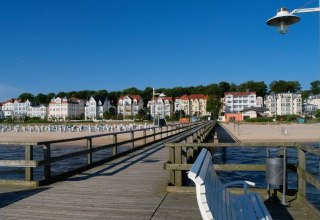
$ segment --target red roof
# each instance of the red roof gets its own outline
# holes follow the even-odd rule
[[[171,102],[173,101],[173,98],[171,97],[164,97],[161,99],[166,100],[167,100]]]
[[[187,95],[182,95],[184,96],[177,97],[174,99],[188,100],[189,100],[189,96]]]
[[[137,99],[135,100],[139,101],[143,98],[139,95],[127,95],[128,97],[132,99]],[[120,96],[119,99],[123,99],[127,96]]]
[[[190,95],[184,95],[180,97],[176,97],[175,99],[187,100],[196,99],[207,99],[208,97],[207,95],[201,94],[192,94]]]
[[[22,103],[22,100],[20,99],[12,99],[14,98],[8,100],[4,102],[3,103],[3,104],[10,103],[14,103],[16,100],[18,103]]]
[[[192,99],[206,99],[209,97],[207,95],[201,94],[193,94],[189,95],[189,98]]]

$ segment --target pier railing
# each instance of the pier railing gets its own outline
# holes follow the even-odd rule
[[[279,143],[271,142],[265,143],[170,143],[166,145],[169,149],[169,159],[164,168],[170,172],[170,177],[169,184],[167,188],[168,192],[193,192],[195,188],[188,186],[186,175],[187,171],[190,170],[193,163],[196,158],[200,148],[206,148],[214,152],[215,149],[220,148],[238,148],[249,147],[256,148],[257,150],[266,150],[268,148],[277,148],[282,149],[293,148],[297,149],[297,162],[293,164],[287,164],[285,168],[292,171],[297,174],[297,181],[298,185],[296,190],[297,192],[297,197],[306,199],[306,186],[308,182],[320,191],[320,180],[306,169],[307,159],[306,154],[309,153],[314,155],[320,158],[320,150],[310,147],[304,146],[300,143],[287,143],[281,142]],[[267,166],[266,164],[214,164],[214,169],[218,171],[257,171],[266,172]]]
[[[0,184],[38,186],[61,180],[72,175],[82,172],[92,167],[119,157],[140,148],[154,143],[162,139],[193,128],[199,126],[199,123],[193,123],[189,124],[176,124],[160,127],[119,132],[94,135],[72,138],[49,141],[33,142],[0,142],[0,145],[11,145],[25,148],[25,160],[0,160],[0,167],[19,167],[25,169],[25,180],[9,179],[1,179]],[[87,159],[86,165],[83,165],[65,172],[52,176],[52,164],[58,162],[68,159],[77,157],[86,155]],[[52,147],[54,144],[69,143],[73,143],[77,141],[85,141],[86,149],[81,150],[56,156],[52,156]],[[93,161],[93,156],[99,152],[107,149],[111,149],[111,155],[97,161]],[[93,141],[99,138],[108,138],[112,137],[112,143],[107,144],[93,147]],[[34,168],[43,167],[43,178],[39,180],[34,180]],[[41,159],[36,160],[34,150],[36,148],[42,148],[42,154]],[[125,133],[129,138],[119,141],[118,138]],[[119,151],[119,147],[126,146],[126,150]],[[135,134],[140,131],[139,136]]]

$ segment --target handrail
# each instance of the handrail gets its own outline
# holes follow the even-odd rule
[[[79,171],[86,167],[89,168],[102,161],[109,160],[120,156],[124,154],[156,142],[162,139],[165,133],[167,138],[182,132],[191,130],[196,127],[202,127],[202,125],[207,123],[199,122],[198,123],[182,124],[175,124],[161,127],[157,127],[144,129],[140,129],[110,133],[86,136],[64,139],[47,141],[33,142],[0,142],[0,145],[4,144],[7,145],[17,145],[25,147],[25,160],[0,160],[0,166],[13,167],[21,167],[25,168],[25,181],[32,182],[37,186],[41,181],[47,183],[53,178],[51,175],[51,164],[60,161],[83,155],[87,155],[87,165],[75,169]],[[77,151],[57,156],[51,156],[51,144],[70,142],[80,140],[87,141],[87,149]],[[93,162],[92,158],[94,153],[103,150],[108,149],[112,147],[112,155],[99,161]],[[104,136],[113,136],[113,142],[109,144],[93,147],[91,142],[96,138],[106,137]],[[33,181],[33,168],[44,166],[44,180],[37,181]],[[38,146],[43,148],[43,159],[38,160],[34,160],[33,151],[34,146]],[[131,144],[128,150],[119,154],[117,148],[126,144]],[[122,134],[131,134],[127,140],[119,141],[117,137]],[[134,143],[143,139],[143,144],[136,147]],[[134,132],[142,132],[142,136],[134,137]],[[152,131],[148,135],[146,131]],[[7,180],[0,180],[0,183],[5,181]],[[160,135],[160,138],[155,138]],[[153,139],[148,139],[153,137]]]
[[[254,142],[250,143],[169,143],[165,146],[169,148],[169,162],[165,166],[166,170],[170,171],[172,177],[178,175],[180,179],[185,175],[180,173],[189,171],[197,154],[198,148],[207,148],[211,149],[220,148],[232,148],[251,147],[259,149],[260,148],[272,147],[285,148],[294,148],[298,150],[297,164],[287,164],[287,168],[297,173],[298,179],[298,195],[306,199],[306,183],[308,182],[318,189],[320,189],[320,181],[317,177],[306,170],[306,154],[307,152],[320,157],[320,150],[306,146],[302,146],[302,143],[292,142]],[[214,164],[213,166],[215,170],[222,171],[259,171],[266,172],[266,164]],[[170,190],[177,190],[181,191],[187,185],[184,185],[183,180],[177,180],[177,178],[170,178],[170,182],[172,186],[167,187]],[[172,187],[176,187],[176,189],[172,189]]]

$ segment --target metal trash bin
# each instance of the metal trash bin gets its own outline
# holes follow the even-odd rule
[[[270,191],[271,185],[276,186],[274,185],[282,186],[282,202],[280,202],[284,205],[290,204],[286,202],[287,179],[287,171],[286,169],[287,163],[286,148],[280,148],[275,150],[278,152],[278,155],[273,155],[272,157],[270,153],[271,149],[267,149],[266,168],[266,181],[267,185],[268,197],[270,197]],[[281,157],[279,155],[282,153]],[[274,189],[276,193],[276,189],[274,188]]]
[[[283,185],[283,158],[277,157],[268,157],[270,158],[266,158],[266,182],[267,184],[276,185]]]

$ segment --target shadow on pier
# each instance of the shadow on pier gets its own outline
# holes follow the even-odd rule
[[[217,135],[217,139],[218,143],[240,143],[240,140],[235,137],[235,136],[230,133],[223,127],[219,124],[217,124],[215,130]]]
[[[2,193],[0,193],[0,208],[7,206],[16,202],[32,196],[46,190],[50,188],[51,187],[43,187],[41,188],[30,189],[24,190],[14,191]]]

